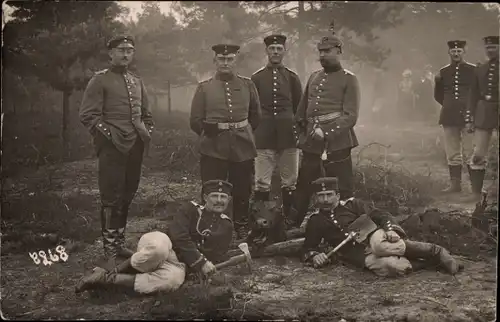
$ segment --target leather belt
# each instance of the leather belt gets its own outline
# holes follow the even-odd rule
[[[239,122],[229,123],[217,123],[218,129],[221,130],[237,129],[242,128],[248,125],[248,120],[246,119],[244,120]]]
[[[318,116],[308,118],[308,122],[313,123],[322,123],[328,121],[333,120],[341,116],[342,114],[342,112],[332,112],[334,113],[330,113]]]

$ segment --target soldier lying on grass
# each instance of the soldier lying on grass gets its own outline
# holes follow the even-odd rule
[[[108,268],[96,268],[92,274],[81,279],[74,290],[78,293],[101,286],[119,285],[127,287],[139,293],[146,294],[161,291],[173,291],[179,288],[185,281],[186,273],[200,273],[204,276],[209,276],[216,271],[214,264],[225,260],[232,240],[233,225],[231,219],[224,214],[231,199],[232,185],[226,181],[218,180],[206,181],[203,186],[204,206],[191,202],[180,213],[168,214],[168,225],[166,234],[158,231],[146,233],[139,240],[136,252],[127,260],[116,267],[112,262]]]
[[[307,222],[302,260],[318,268],[329,262],[327,255],[321,250],[320,245],[323,238],[329,246],[337,247],[353,230],[354,222],[365,213],[370,224],[360,224],[369,230],[359,234],[367,237],[363,240],[350,241],[337,251],[348,262],[362,268],[366,268],[380,276],[396,276],[408,274],[414,269],[411,263],[415,264],[422,260],[430,264],[441,265],[449,274],[456,274],[462,267],[455,260],[446,249],[438,245],[408,240],[404,231],[396,222],[392,215],[377,209],[369,207],[360,200],[353,198],[343,201],[339,201],[338,186],[337,178],[323,177],[313,182],[314,202],[317,208]]]

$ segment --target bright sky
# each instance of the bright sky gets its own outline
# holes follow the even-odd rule
[[[130,15],[134,20],[136,17],[137,13],[143,12],[142,11],[141,6],[143,2],[144,1],[116,1],[118,2],[123,6],[128,7],[130,10]],[[170,12],[170,6],[172,2],[173,1],[157,1],[159,4],[162,13],[167,14]]]

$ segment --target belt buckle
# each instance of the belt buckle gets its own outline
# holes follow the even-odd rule
[[[229,130],[230,129],[234,129],[235,127],[235,123],[228,123]]]

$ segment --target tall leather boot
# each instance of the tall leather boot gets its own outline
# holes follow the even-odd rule
[[[125,233],[127,222],[129,208],[129,204],[125,204],[127,205],[123,205],[118,214],[120,218],[120,222],[121,224],[119,230],[118,228],[117,249],[117,255],[124,258],[128,258],[131,257],[134,253],[135,252],[125,247]]]
[[[283,210],[283,214],[285,218],[285,223],[289,226],[293,225],[294,221],[293,218],[296,217],[296,214],[291,215],[291,211],[296,212],[296,211],[293,206],[294,202],[294,194],[295,190],[292,190],[288,188],[282,188],[282,194]]]
[[[108,272],[104,269],[97,267],[93,273],[80,279],[75,288],[75,293],[79,293],[99,287],[112,285],[123,286],[133,289],[135,281],[135,275],[131,274],[126,274],[114,272]]]
[[[450,165],[449,168],[450,180],[450,185],[441,192],[445,193],[457,193],[462,191],[461,187],[462,171],[462,166],[460,165]]]
[[[119,239],[119,233],[116,227],[117,215],[117,211],[116,207],[101,207],[101,227],[103,242],[104,255],[106,259],[112,258],[116,258],[117,254],[117,239]]]
[[[254,200],[257,201],[269,201],[270,199],[270,192],[268,191],[255,191],[254,194]]]
[[[482,169],[475,170],[468,166],[468,170],[471,183],[471,188],[473,196],[473,201],[478,202],[480,201],[484,180],[485,175],[485,171],[486,170]]]
[[[404,256],[410,260],[415,259],[422,259],[426,260],[431,264],[435,265],[439,265],[446,269],[447,272],[453,275],[457,273],[462,267],[461,267],[447,250],[441,246],[435,244],[415,241],[405,240],[406,248],[405,254]]]

